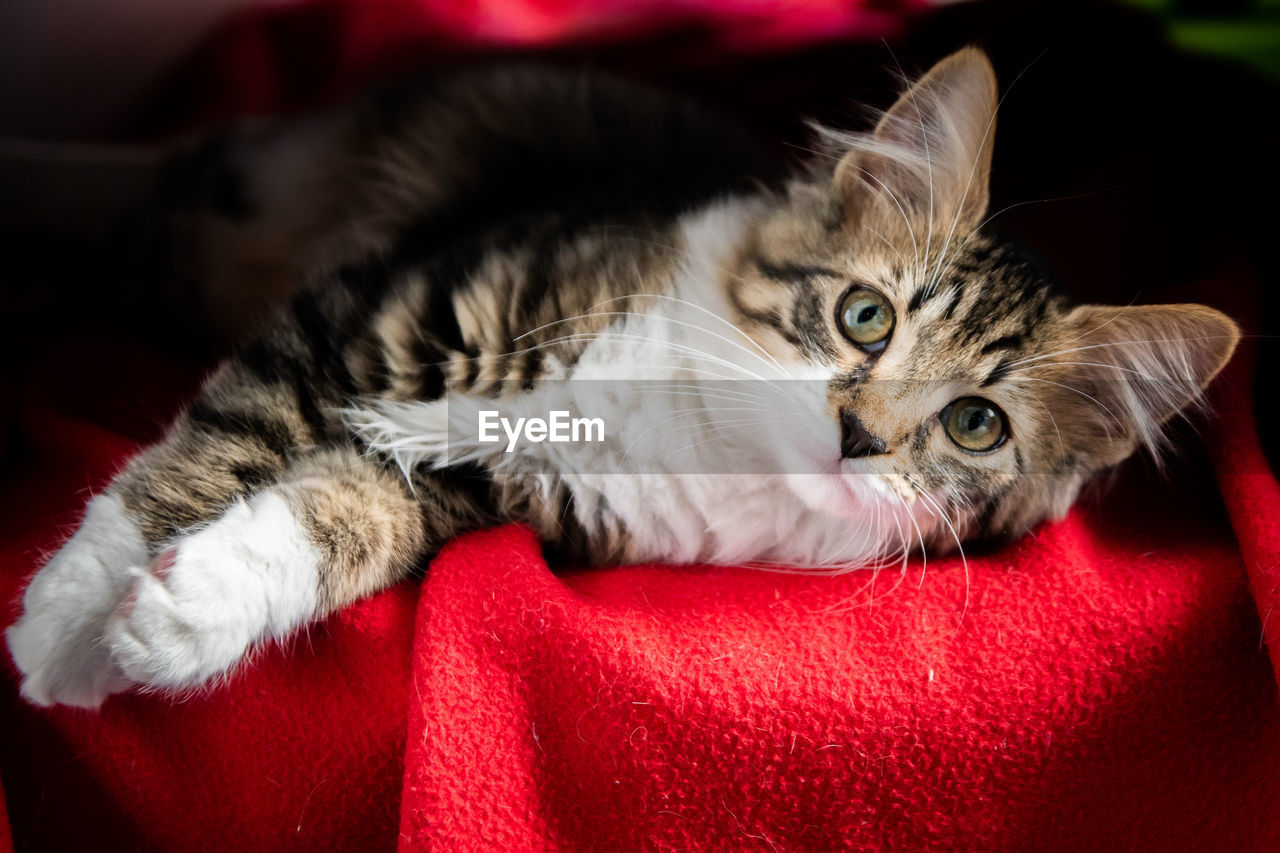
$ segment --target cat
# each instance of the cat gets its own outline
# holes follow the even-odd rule
[[[862,135],[818,128],[820,148],[806,172],[788,175],[699,111],[603,78],[527,71],[461,73],[283,130],[259,130],[198,149],[208,207],[189,215],[222,220],[228,255],[280,254],[267,278],[307,279],[285,311],[217,370],[159,443],[143,451],[87,506],[81,527],[31,580],[8,640],[28,701],[90,707],[127,688],[186,690],[226,676],[251,649],[408,577],[455,534],[506,521],[524,522],[567,558],[590,563],[652,561],[784,564],[828,570],[871,565],[978,537],[1019,535],[1066,512],[1087,482],[1142,447],[1159,448],[1162,423],[1197,402],[1240,338],[1234,321],[1208,306],[1072,306],[1033,259],[986,228],[998,85],[986,55],[968,47],[934,65]],[[568,416],[601,422],[577,441],[544,440]],[[306,198],[272,196],[288,171],[310,188]],[[213,281],[235,263],[211,263]],[[289,265],[315,252],[329,260]]]

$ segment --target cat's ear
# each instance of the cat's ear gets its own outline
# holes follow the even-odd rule
[[[1068,342],[1054,358],[1059,367],[1060,404],[1075,410],[1077,425],[1093,424],[1080,431],[1090,439],[1079,449],[1099,457],[1107,465],[1121,461],[1140,444],[1157,451],[1161,440],[1161,424],[1201,399],[1205,387],[1228,362],[1241,336],[1236,323],[1216,309],[1194,304],[1119,307],[1092,305],[1078,306],[1065,319]]]
[[[871,136],[856,141],[840,160],[835,173],[836,185],[846,198],[851,217],[876,206],[919,222],[964,233],[980,224],[988,205],[990,172],[998,96],[996,78],[990,62],[983,52],[970,46],[941,60],[885,113]]]

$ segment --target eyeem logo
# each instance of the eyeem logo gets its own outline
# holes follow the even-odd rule
[[[536,417],[516,419],[514,423],[496,410],[483,410],[478,413],[478,440],[483,443],[496,443],[502,440],[499,429],[505,434],[508,442],[505,453],[513,453],[521,436],[528,442],[539,443],[545,441],[556,443],[581,442],[603,442],[605,435],[604,421],[600,418],[571,418],[568,411],[551,411],[546,419]]]

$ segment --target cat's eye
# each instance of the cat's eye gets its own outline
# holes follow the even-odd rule
[[[941,419],[951,440],[964,450],[977,453],[993,450],[1003,444],[1008,435],[1006,418],[1003,413],[994,403],[979,397],[966,397],[955,400],[941,412]]]
[[[842,297],[838,313],[838,323],[843,334],[856,345],[869,352],[877,352],[884,349],[895,324],[895,317],[893,309],[887,298],[875,289],[862,285],[852,288]]]

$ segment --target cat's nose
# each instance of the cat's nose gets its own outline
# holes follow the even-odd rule
[[[863,425],[855,413],[849,409],[842,409],[840,414],[841,430],[841,449],[843,457],[852,459],[885,454],[889,452],[884,440],[871,434]]]

